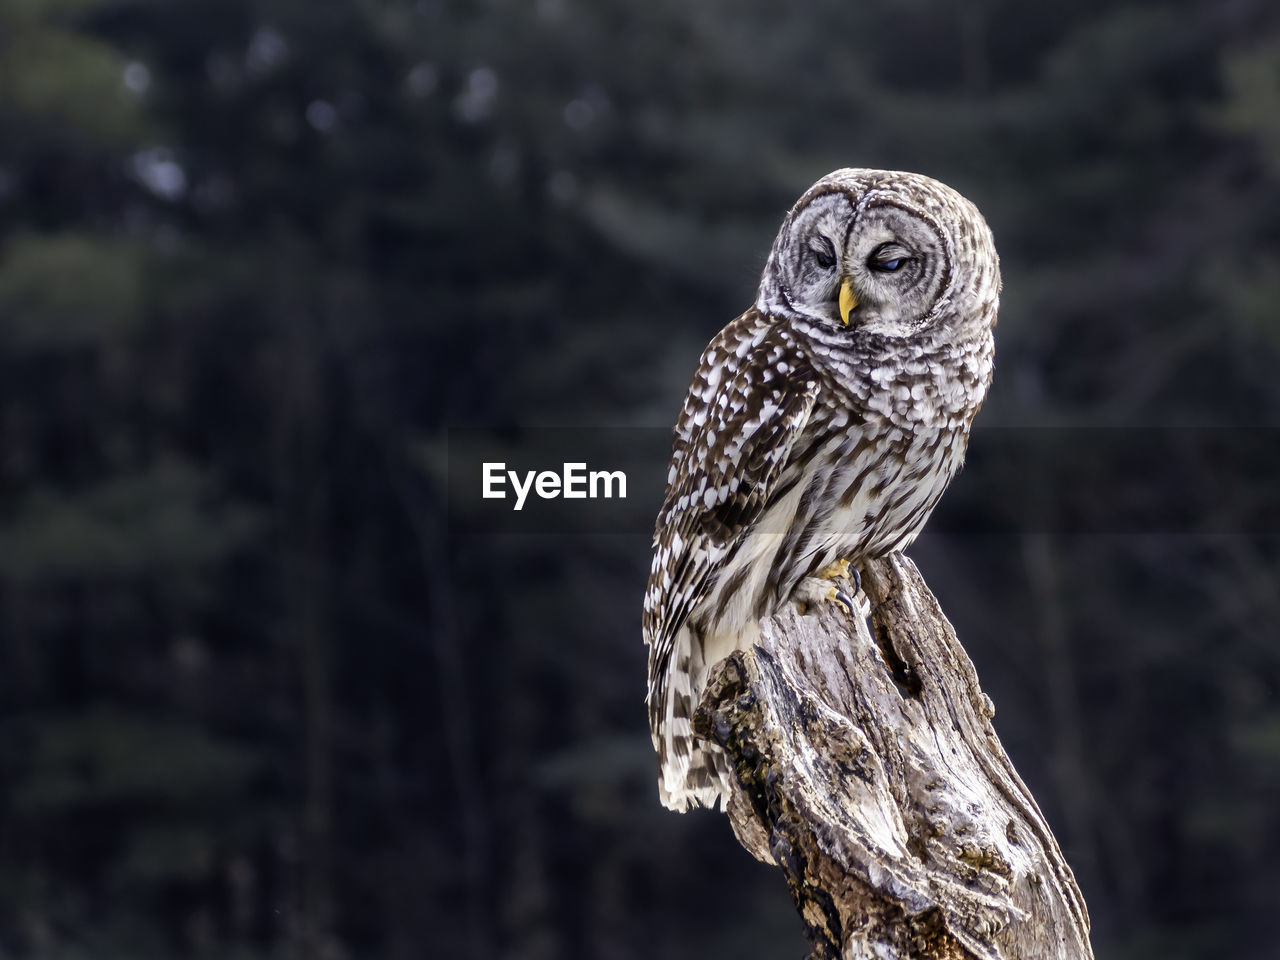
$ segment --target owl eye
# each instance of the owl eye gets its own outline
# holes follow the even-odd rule
[[[882,272],[895,272],[912,259],[907,250],[897,243],[886,243],[877,248],[872,253],[867,262],[868,267],[873,271]]]
[[[818,266],[824,270],[832,268],[835,264],[836,260],[834,247],[829,239],[825,237],[820,237],[810,242],[810,249]]]

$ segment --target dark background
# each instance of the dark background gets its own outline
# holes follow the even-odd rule
[[[781,878],[740,851],[721,816],[668,814],[658,805],[644,711],[645,657],[638,621],[649,547],[643,534],[449,535],[444,493],[448,428],[528,425],[669,426],[705,340],[747,305],[781,216],[812,179],[843,164],[920,170],[956,186],[986,213],[1004,261],[996,379],[981,424],[1025,427],[1280,426],[1280,10],[1267,0],[1030,4],[1013,0],[778,3],[774,0],[418,0],[1,0],[0,30],[0,956],[52,958],[798,958],[805,949]],[[1160,529],[1075,534],[1049,528],[925,536],[912,550],[966,644],[999,711],[995,725],[1058,835],[1088,899],[1100,958],[1266,957],[1280,899],[1280,540],[1232,523],[1226,501],[1212,534]],[[1266,497],[1276,476],[1238,476],[1239,490]],[[1175,482],[1153,461],[1152,490]]]

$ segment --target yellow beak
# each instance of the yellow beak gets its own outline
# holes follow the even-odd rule
[[[857,307],[859,302],[853,288],[851,279],[847,275],[841,279],[839,290],[839,309],[842,320],[847,327],[849,323],[849,315],[852,310]]]

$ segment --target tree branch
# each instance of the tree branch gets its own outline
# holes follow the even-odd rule
[[[862,582],[872,606],[872,626],[832,605],[811,617],[789,608],[762,624],[761,640],[753,650],[736,653],[716,667],[694,724],[697,735],[722,745],[734,763],[738,782],[728,813],[741,843],[759,859],[780,865],[806,926],[815,958],[1080,959],[1091,958],[1085,903],[1049,827],[994,734],[992,701],[981,691],[973,666],[913,562],[897,554],[865,565]]]

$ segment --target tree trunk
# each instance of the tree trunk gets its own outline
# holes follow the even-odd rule
[[[722,745],[735,765],[738,782],[728,812],[738,838],[754,856],[780,866],[808,931],[814,958],[983,958],[987,960],[1078,960],[1091,957],[1087,909],[1061,850],[993,731],[994,707],[979,686],[974,668],[913,562],[898,554],[866,564],[862,582],[872,608],[871,626],[832,603],[810,617],[789,608],[764,623],[758,646],[725,659],[714,671],[695,723],[697,735]]]

